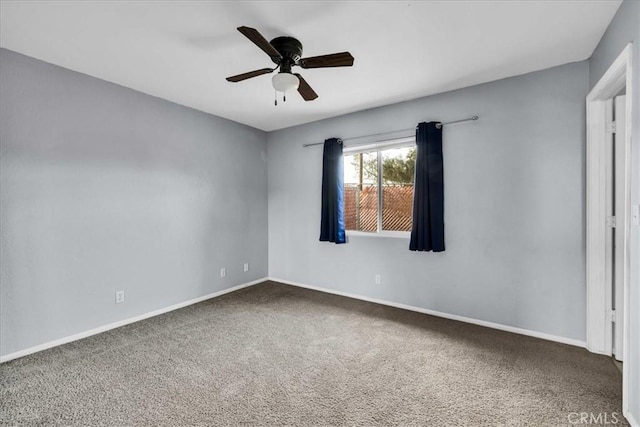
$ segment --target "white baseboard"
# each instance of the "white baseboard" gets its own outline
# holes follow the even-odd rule
[[[136,316],[95,328],[69,336],[65,337],[12,353],[0,357],[0,363],[2,363],[28,355],[88,337],[152,317],[188,306],[251,286],[264,282],[268,278],[263,278],[242,284],[206,295]]]
[[[289,285],[347,297],[421,313],[510,332],[534,337],[580,347],[586,347],[586,342],[525,329],[489,322],[423,308],[347,293],[273,277],[266,277],[206,295],[147,313],[75,334],[12,353],[0,357],[1,363],[81,339],[165,313],[191,305],[269,280]]]
[[[273,277],[269,277],[268,280],[284,284],[323,292],[379,304],[407,310],[472,324],[514,333],[538,338],[570,345],[580,347],[586,348],[586,342],[579,340],[544,333],[500,324],[466,317],[413,306],[368,297],[305,284],[288,280]]]

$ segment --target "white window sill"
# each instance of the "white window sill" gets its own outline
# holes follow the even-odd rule
[[[352,230],[346,230],[347,237],[363,237],[386,238],[397,238],[410,239],[411,233],[402,231],[393,231],[371,232],[367,232]]]

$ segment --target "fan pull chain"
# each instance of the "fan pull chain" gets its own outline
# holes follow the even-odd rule
[[[274,105],[276,106],[278,105],[277,96],[278,91],[274,91],[274,96],[275,100],[274,101]],[[283,102],[286,102],[286,93],[283,92]]]

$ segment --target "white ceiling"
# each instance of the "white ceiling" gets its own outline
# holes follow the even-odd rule
[[[588,58],[620,5],[619,0],[599,1],[310,1],[306,2],[268,1],[259,2],[181,1],[2,1],[0,5],[0,46],[152,95],[268,131],[490,81]],[[296,36],[303,44],[305,57],[349,50],[356,59],[352,68],[298,70],[320,96],[315,101],[305,102],[294,92],[276,107],[269,74],[238,83],[226,82],[225,77],[273,65],[268,56],[235,29],[241,25],[255,27],[268,40],[281,35]]]

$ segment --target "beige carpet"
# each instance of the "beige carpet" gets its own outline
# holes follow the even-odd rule
[[[0,425],[163,426],[275,425],[308,426],[348,425],[369,426],[521,425],[542,426],[570,425],[570,413],[583,412],[621,417],[621,376],[609,358],[578,348],[275,283],[266,283],[50,350],[0,365]]]

